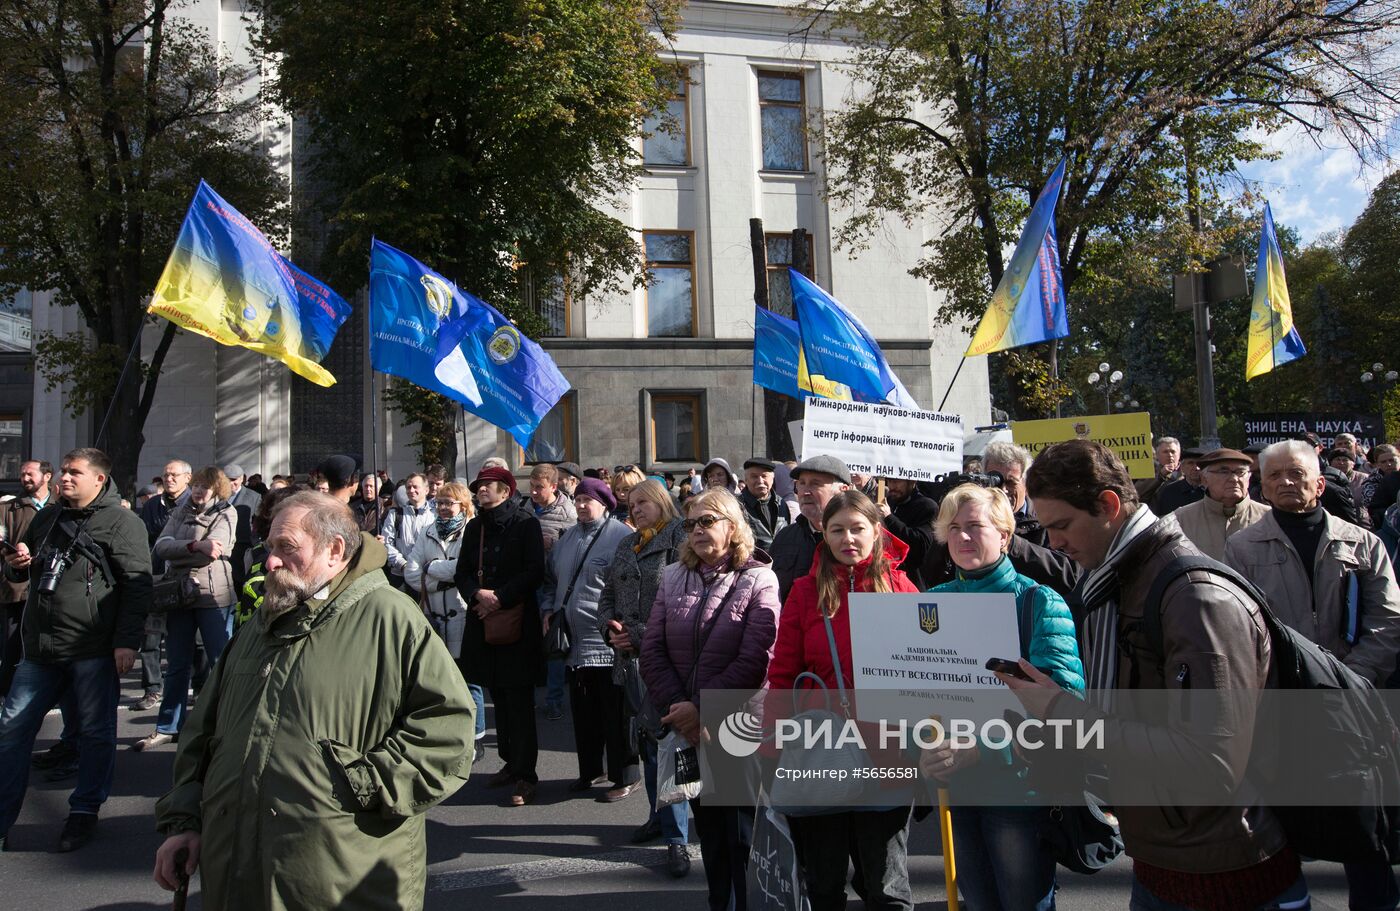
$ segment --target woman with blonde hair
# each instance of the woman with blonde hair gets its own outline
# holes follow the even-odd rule
[[[789,716],[791,693],[800,674],[809,673],[820,678],[832,694],[854,687],[848,595],[857,592],[917,592],[905,574],[897,568],[907,555],[909,547],[884,528],[878,507],[864,494],[854,489],[835,494],[822,512],[822,535],[809,574],[795,581],[782,611],[778,638],[768,676],[771,711],[764,713],[769,718]],[[812,911],[840,911],[846,904],[845,886],[848,857],[856,855],[867,907],[908,910],[914,906],[907,873],[907,843],[911,801],[898,806],[790,818],[789,822],[803,869]]]
[[[163,680],[163,694],[155,731],[135,743],[132,748],[141,751],[175,741],[183,725],[198,632],[211,668],[217,662],[231,635],[232,615],[237,599],[231,563],[237,519],[236,511],[228,501],[232,493],[230,481],[219,466],[208,466],[192,473],[187,500],[170,515],[152,553],[166,562],[166,578],[185,577],[193,582],[194,597],[165,613],[167,662]]]
[[[659,719],[693,745],[709,738],[702,726],[697,703],[702,691],[737,691],[756,694],[761,690],[776,636],[779,605],[777,577],[770,568],[771,559],[754,547],[753,536],[736,497],[725,489],[707,489],[685,503],[684,538],[677,561],[664,569],[642,644],[639,670]],[[746,870],[752,810],[744,807],[707,805],[703,796],[690,802],[699,836],[711,911],[744,911],[746,904]],[[718,749],[707,752],[715,776],[732,781],[757,781],[753,760],[734,759]],[[669,850],[677,867],[684,845],[673,845]]]
[[[958,861],[959,887],[971,911],[1054,908],[1055,860],[1039,835],[1050,822],[1048,808],[1028,805],[1023,766],[1008,749],[995,752],[980,744],[967,749],[936,748],[922,752],[919,762],[924,775],[950,786],[955,795],[960,785],[979,794],[1006,793],[1008,806],[999,807],[957,804],[953,807],[954,850]],[[938,541],[945,544],[958,572],[954,580],[935,587],[930,592],[1005,593],[1015,595],[1022,664],[1034,665],[1068,691],[1082,691],[1085,685],[1072,616],[1061,595],[1016,572],[1005,552],[1017,525],[1009,500],[1003,491],[966,483],[953,489],[943,500],[933,530]],[[988,759],[1000,752],[997,762]]]
[[[605,640],[614,649],[613,682],[625,688],[639,675],[638,656],[665,567],[676,562],[685,539],[683,524],[667,491],[660,482],[648,478],[629,490],[629,513],[638,530],[621,540],[608,570],[599,603],[598,621]],[[665,836],[669,847],[668,867],[673,876],[685,876],[691,866],[688,854],[688,809],[683,803],[655,810],[657,761],[656,741],[641,730],[637,738],[644,765],[644,779],[652,811],[647,821],[633,833],[632,843],[641,844]],[[640,711],[641,705],[631,705],[632,712]]]
[[[617,503],[612,515],[635,527],[640,527],[630,520],[629,513],[630,504],[629,497],[630,491],[647,479],[641,470],[635,465],[628,465],[613,473],[609,482]]]

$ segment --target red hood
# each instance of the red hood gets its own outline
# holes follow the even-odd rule
[[[906,543],[882,526],[885,550],[889,558],[892,569],[898,568],[905,560],[909,552],[909,547]],[[817,545],[809,571],[809,575],[815,578],[822,548],[826,545],[820,540]],[[855,566],[858,581],[864,578],[870,559],[868,558]],[[849,569],[839,563],[836,567],[838,574],[844,578]]]

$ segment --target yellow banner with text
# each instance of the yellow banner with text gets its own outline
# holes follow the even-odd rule
[[[1125,464],[1133,479],[1149,479],[1154,477],[1154,456],[1150,415],[1147,411],[1107,415],[1094,415],[1068,418],[1012,422],[1010,426],[1014,442],[1026,448],[1036,457],[1051,444],[1077,439],[1093,440],[1113,450]]]

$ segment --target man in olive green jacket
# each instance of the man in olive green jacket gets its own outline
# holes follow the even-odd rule
[[[200,866],[205,909],[421,908],[427,864],[424,813],[463,785],[471,767],[474,704],[450,655],[411,599],[392,589],[381,570],[387,557],[383,544],[361,532],[348,508],[324,493],[296,493],[277,508],[271,529],[264,600],[252,619],[240,628],[199,699],[182,735],[174,770],[174,787],[157,805],[157,827],[168,837],[157,853],[155,879],[168,890]],[[189,857],[179,872],[175,858],[183,848]]]

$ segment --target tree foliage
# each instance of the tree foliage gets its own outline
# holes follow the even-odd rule
[[[100,0],[90,3],[36,0],[0,6],[0,144],[6,164],[0,171],[0,295],[25,287],[52,291],[58,305],[77,307],[90,334],[39,337],[35,353],[47,382],[74,382],[73,410],[101,414],[112,404],[112,418],[103,444],[114,460],[116,478],[129,488],[144,440],[142,429],[153,402],[163,361],[176,329],[169,323],[152,356],[138,359],[113,402],[116,380],[145,320],[144,308],[199,179],[205,177],[257,224],[276,230],[286,189],[254,142],[261,110],[255,98],[241,98],[238,89],[249,73],[220,59],[207,33],[176,17],[168,0]]]
[[[521,296],[525,264],[537,279],[563,275],[567,291],[576,301],[595,291],[630,288],[643,280],[641,249],[629,228],[603,210],[609,199],[630,191],[640,172],[636,146],[646,114],[667,99],[670,70],[662,58],[664,36],[674,20],[673,0],[438,0],[408,5],[373,5],[347,0],[258,0],[264,23],[259,46],[279,58],[281,100],[308,119],[317,151],[316,175],[325,193],[329,239],[326,272],[349,287],[362,282],[372,235],[401,248],[502,310],[529,336],[539,336],[546,327]],[[450,404],[430,392],[405,389],[392,400],[415,415],[440,417],[421,426],[426,436],[441,437]]]
[[[1400,7],[1394,0],[1225,0],[1218,2],[1154,0],[812,0],[807,8],[820,28],[857,35],[853,69],[869,88],[825,120],[829,196],[855,212],[839,238],[853,247],[866,243],[887,216],[937,226],[916,271],[947,295],[941,319],[956,323],[980,317],[1031,202],[1062,156],[1069,162],[1057,218],[1065,285],[1070,293],[1072,327],[1087,317],[1079,288],[1089,270],[1118,271],[1117,252],[1132,271],[1139,239],[1170,240],[1189,262],[1220,246],[1219,237],[1184,230],[1187,204],[1211,200],[1238,163],[1267,156],[1261,138],[1287,122],[1311,132],[1337,131],[1365,153],[1375,152],[1393,115],[1400,83],[1390,50]],[[1045,410],[1023,383],[1016,391],[1021,414]],[[1022,380],[1039,374],[1019,366]]]

